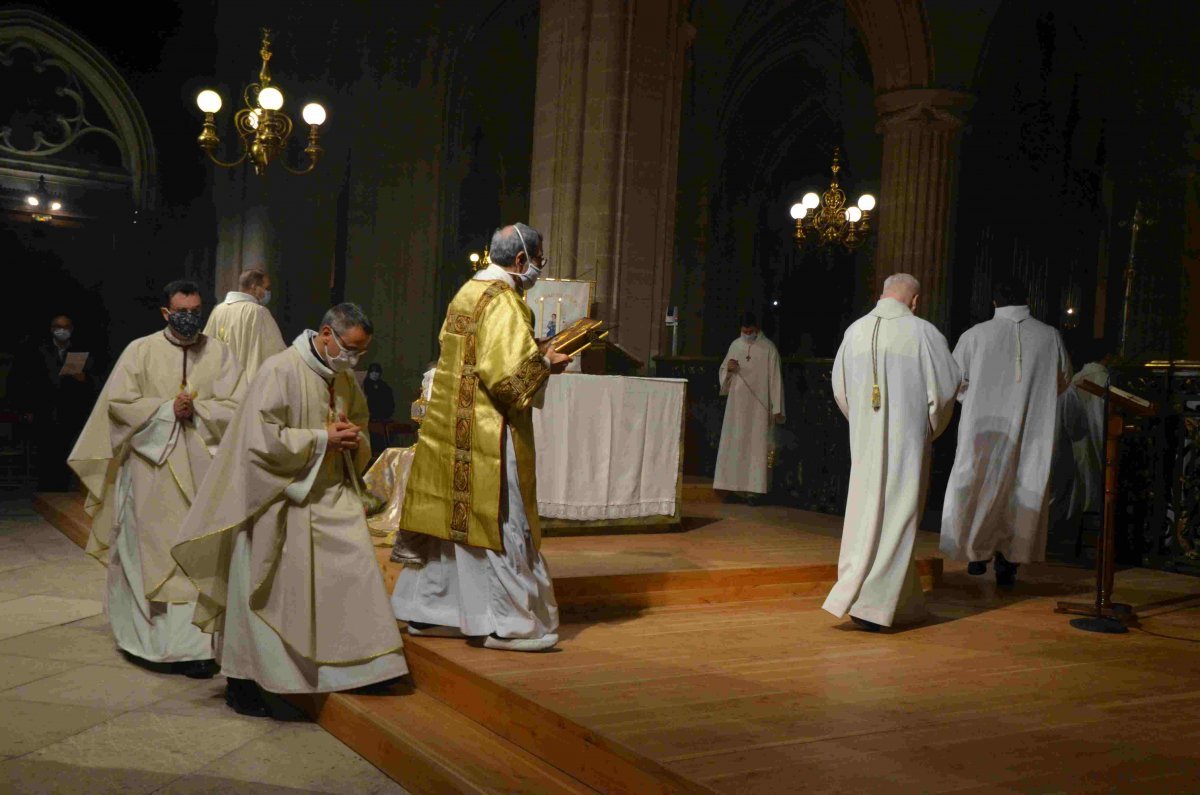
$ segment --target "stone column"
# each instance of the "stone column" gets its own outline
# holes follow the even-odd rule
[[[670,295],[674,234],[677,151],[685,50],[693,32],[683,20],[681,0],[542,0],[540,15],[537,89],[535,101],[530,223],[546,235],[546,250],[551,259],[548,277],[595,280],[596,315],[618,326],[612,338],[644,362],[668,345],[664,321]]]
[[[875,259],[878,288],[889,274],[909,272],[922,282],[920,314],[946,332],[949,315],[953,210],[959,165],[958,154],[964,115],[974,101],[970,94],[940,89],[910,89],[882,94],[875,99],[879,118],[878,131],[884,135],[881,189],[878,205],[878,246]]]

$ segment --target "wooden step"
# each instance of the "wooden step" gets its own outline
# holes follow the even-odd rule
[[[569,613],[607,607],[642,608],[723,603],[804,596],[815,597],[827,595],[837,580],[837,564],[815,564],[798,566],[693,570],[555,578],[554,583],[555,594],[561,608]],[[917,572],[926,591],[940,584],[944,562],[936,557],[916,560]]]
[[[47,521],[80,547],[86,549],[92,521],[85,511],[82,495],[76,492],[38,492],[33,495],[33,506]]]
[[[287,698],[323,728],[413,793],[472,793],[592,794],[596,791],[427,694],[404,684],[397,684],[373,694],[338,693],[323,695],[291,696]]]
[[[837,564],[814,564],[798,566],[734,568],[652,572],[554,578],[554,589],[560,610],[567,615],[587,614],[597,610],[629,610],[656,607],[723,603],[804,596],[822,597],[828,594],[837,579]],[[925,591],[940,585],[944,562],[939,558],[920,558],[915,563]],[[386,589],[390,594],[401,567],[389,561],[390,549],[378,547],[377,556],[384,575]]]
[[[603,736],[505,687],[470,670],[438,652],[439,644],[462,644],[461,640],[405,636],[405,651],[417,692],[428,694],[459,713],[600,792],[657,795],[669,793],[712,793],[709,788],[683,778],[661,764]],[[381,703],[380,710],[386,712],[399,707]]]
[[[682,487],[682,499],[684,504],[704,504],[719,503],[723,501],[721,495],[713,489],[711,479],[694,476],[684,476]]]

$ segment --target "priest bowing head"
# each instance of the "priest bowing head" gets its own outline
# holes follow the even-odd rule
[[[117,645],[127,654],[145,661],[174,664],[178,670],[197,678],[211,677],[216,669],[211,638],[191,625],[198,593],[169,554],[194,497],[201,488],[243,392],[242,372],[227,345],[201,334],[201,295],[195,283],[179,280],[165,287],[160,312],[167,327],[130,343],[121,354],[68,461],[87,490],[86,509],[93,518],[87,551],[109,565],[106,611]]]
[[[250,715],[269,714],[261,693],[317,693],[348,689],[399,677],[407,670],[364,514],[360,476],[370,460],[367,402],[352,373],[360,357],[368,351],[373,335],[372,323],[356,304],[344,303],[329,309],[316,329],[303,331],[288,349],[265,360],[214,462],[213,473],[194,501],[173,554],[201,594],[194,622],[207,633],[223,633],[219,659],[227,678],[226,702],[237,712]]]

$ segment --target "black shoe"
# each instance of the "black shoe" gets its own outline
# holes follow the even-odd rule
[[[849,616],[854,624],[865,631],[870,632],[878,632],[882,629],[880,624],[853,616]]]
[[[211,679],[214,675],[220,671],[220,667],[213,659],[203,660],[189,661],[178,664],[177,671],[189,678],[198,679]]]
[[[974,576],[980,576],[986,574],[987,571],[988,561],[973,561],[968,563],[967,572],[968,574]]]
[[[1015,584],[1015,577],[1020,564],[1010,562],[998,551],[995,555],[995,572],[997,585],[1003,587],[1013,587]]]
[[[227,705],[239,714],[254,717],[267,717],[271,715],[270,709],[263,698],[261,690],[255,682],[251,680],[229,678],[226,685],[225,700]]]

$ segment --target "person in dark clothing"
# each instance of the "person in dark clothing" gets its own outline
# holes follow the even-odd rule
[[[69,354],[79,350],[75,343],[73,323],[67,315],[58,315],[52,319],[47,338],[28,352],[17,365],[19,376],[15,380],[23,411],[32,421],[34,443],[37,449],[37,464],[38,491],[68,491],[72,477],[66,463],[68,455],[90,413],[98,390],[93,368],[96,356],[90,350],[82,371],[66,375],[61,374]]]
[[[382,368],[380,364],[374,363],[368,367],[368,375],[363,384],[363,390],[367,399],[370,419],[382,421],[393,419],[395,408],[395,402],[392,388],[382,380]]]
[[[392,388],[382,380],[382,365],[373,362],[368,369],[368,374],[363,384],[363,388],[367,401],[370,420],[374,422],[384,422],[393,419],[395,411],[395,401]],[[377,454],[383,451],[387,446],[386,436],[372,429],[371,434],[372,451]]]

